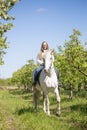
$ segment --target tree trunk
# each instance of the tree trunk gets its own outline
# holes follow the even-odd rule
[[[73,95],[72,84],[70,82],[69,87],[69,99],[72,99]]]

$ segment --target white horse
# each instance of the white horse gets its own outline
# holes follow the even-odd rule
[[[41,90],[44,94],[43,109],[43,111],[49,115],[50,115],[49,100],[48,94],[51,90],[52,91],[55,93],[57,101],[57,108],[56,115],[60,115],[60,97],[58,89],[58,82],[57,75],[56,75],[54,66],[53,61],[54,63],[53,58],[53,52],[54,51],[50,50],[45,52],[43,57],[44,59],[45,68],[41,71],[39,78],[39,80],[40,84],[37,83],[36,86],[33,86],[34,96],[34,107],[36,111],[37,109],[38,101],[39,93]]]

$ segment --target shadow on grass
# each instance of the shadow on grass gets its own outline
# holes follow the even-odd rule
[[[19,116],[25,113],[34,113],[34,111],[33,107],[25,108],[26,107],[19,109],[16,110],[15,114],[19,115]]]
[[[23,89],[12,89],[8,91],[10,92],[8,93],[15,95],[21,95],[25,93]]]
[[[83,98],[87,98],[87,91],[83,90],[75,92],[75,96],[78,97]]]
[[[83,114],[86,115],[87,113],[87,104],[76,104],[78,105],[74,105],[70,107],[72,111],[78,111]]]
[[[32,98],[32,93],[29,91],[24,91],[24,89],[16,89],[12,90],[9,90],[9,93],[13,95],[16,95],[17,97],[17,95],[21,97],[25,100],[30,100],[28,99]]]
[[[21,108],[20,109],[16,109],[15,113],[13,113],[19,116],[23,115],[24,114],[35,114],[43,112],[42,109],[43,108],[38,108],[36,112],[35,109],[31,106],[27,107]]]
[[[73,123],[71,127],[70,126],[70,130],[87,130],[87,121],[83,120],[79,121],[80,120],[77,121],[73,119]]]

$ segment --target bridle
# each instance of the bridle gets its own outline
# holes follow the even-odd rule
[[[51,61],[49,68],[48,69],[44,68],[44,71],[48,74],[50,69],[54,66],[52,66],[53,64],[53,63],[52,59],[53,61],[52,56],[52,52],[50,52],[50,54],[51,56],[49,60],[51,60],[50,63]],[[43,57],[44,65],[45,66],[47,64],[45,63],[47,59],[45,58],[47,57]]]

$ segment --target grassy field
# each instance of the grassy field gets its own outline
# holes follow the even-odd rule
[[[75,92],[73,99],[70,101],[66,92],[63,91],[65,90],[61,90],[61,113],[60,117],[57,117],[55,114],[56,102],[54,95],[50,94],[50,101],[51,111],[51,115],[50,117],[43,113],[42,108],[42,95],[40,99],[39,107],[38,111],[35,113],[32,106],[32,93],[30,92],[25,93],[23,90],[14,89],[16,90],[0,90],[0,130],[87,130],[87,91],[82,90],[84,91],[77,93]]]

